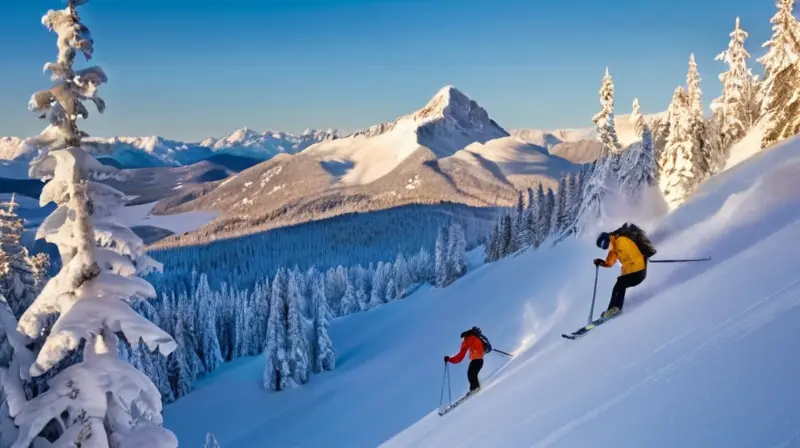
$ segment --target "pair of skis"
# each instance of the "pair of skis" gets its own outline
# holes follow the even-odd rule
[[[453,402],[448,405],[440,407],[438,412],[439,416],[443,416],[451,411],[461,404],[469,398],[477,394],[479,392],[469,392],[463,396],[454,402]]]
[[[584,336],[591,330],[604,323],[620,315],[621,311],[609,317],[601,317],[592,321],[586,325],[571,333],[562,334],[562,337],[567,339],[574,340]]]

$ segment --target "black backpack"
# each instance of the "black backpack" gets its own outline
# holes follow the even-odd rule
[[[482,343],[484,349],[484,353],[487,354],[492,351],[492,347],[490,342],[486,336],[482,334],[481,330],[477,327],[472,327],[471,329],[466,331],[462,333],[462,338],[468,335],[473,335],[479,338]]]
[[[634,224],[630,223],[625,223],[625,224],[613,232],[612,235],[617,236],[624,236],[630,239],[635,243],[639,250],[646,259],[648,259],[655,255],[657,251],[643,230]]]

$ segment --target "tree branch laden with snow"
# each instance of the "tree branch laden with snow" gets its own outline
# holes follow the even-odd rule
[[[160,392],[148,377],[118,357],[119,334],[135,348],[142,341],[149,350],[159,350],[164,357],[178,348],[171,336],[131,309],[130,303],[155,297],[154,287],[136,275],[160,269],[160,264],[144,254],[143,241],[114,217],[127,199],[120,191],[92,181],[111,177],[122,178],[116,169],[99,163],[82,145],[82,139],[88,135],[77,127],[77,119],[89,117],[84,101],[92,101],[101,113],[106,103],[96,95],[99,86],[108,80],[102,68],[73,69],[78,52],[90,59],[93,53],[93,39],[78,15],[76,6],[86,4],[87,0],[70,0],[66,9],[49,11],[42,20],[43,25],[58,35],[58,58],[45,66],[55,83],[51,89],[34,93],[28,108],[39,112],[50,124],[35,142],[41,151],[30,163],[30,175],[50,180],[39,199],[42,206],[54,201],[58,207],[44,222],[37,235],[56,245],[61,256],[62,268],[45,286],[29,308],[23,313],[17,326],[19,333],[42,346],[20,375],[37,377],[52,373],[53,368],[83,345],[82,359],[58,372],[47,382],[49,388],[11,411],[19,433],[14,447],[22,448],[48,441],[60,446],[132,446],[177,447],[177,438],[162,425]],[[59,422],[59,431],[45,430],[52,420]],[[14,350],[15,361],[26,356],[23,350]],[[53,315],[58,317],[49,332],[46,328]]]

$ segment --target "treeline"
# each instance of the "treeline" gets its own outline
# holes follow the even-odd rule
[[[160,293],[157,299],[134,302],[134,309],[174,337],[179,346],[168,358],[142,348],[130,350],[126,344],[119,344],[119,355],[150,377],[167,404],[188,393],[197,379],[214,371],[224,363],[241,357],[265,355],[264,386],[274,390],[282,390],[309,382],[312,374],[335,369],[335,347],[327,331],[332,318],[365,311],[408,296],[423,283],[444,287],[466,273],[466,243],[463,226],[453,223],[437,232],[436,252],[433,257],[424,247],[412,255],[398,254],[394,260],[347,267],[339,266],[322,271],[313,266],[304,271],[296,267],[290,269],[281,267],[271,278],[265,275],[256,281],[253,288],[240,288],[227,282],[230,275],[216,280],[220,286],[215,288],[209,274],[190,271],[189,282],[178,290]]]

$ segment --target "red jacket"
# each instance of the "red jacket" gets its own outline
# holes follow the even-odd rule
[[[459,353],[454,356],[449,358],[449,362],[456,364],[462,361],[468,349],[470,353],[469,360],[479,359],[483,359],[484,353],[484,349],[483,344],[479,338],[470,334],[463,339]]]

